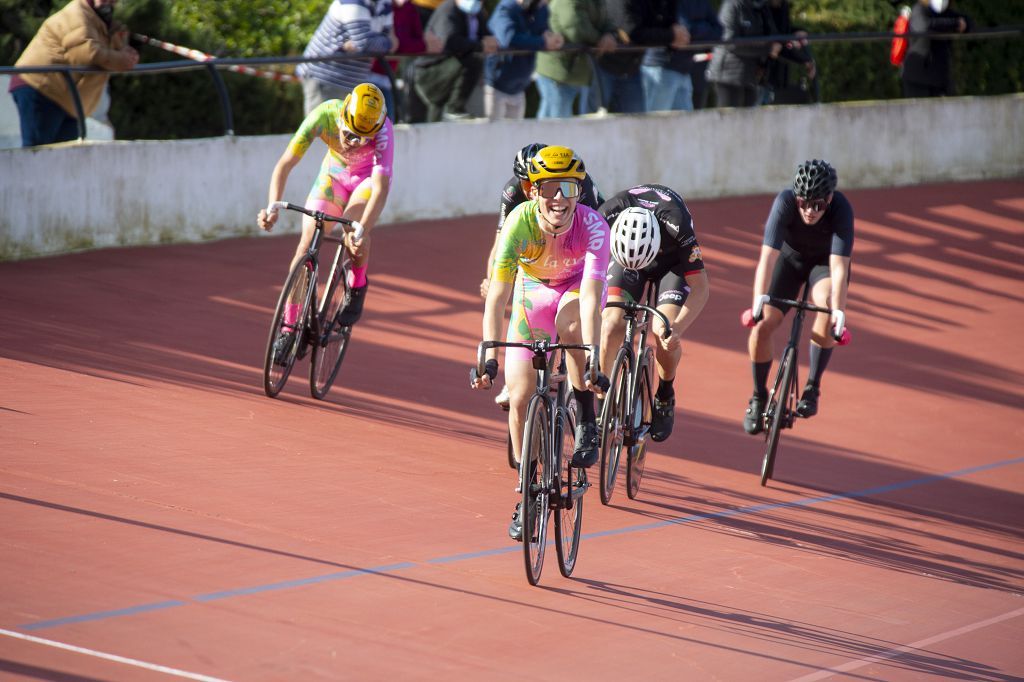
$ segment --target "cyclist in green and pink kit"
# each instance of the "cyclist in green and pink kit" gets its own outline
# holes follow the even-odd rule
[[[394,129],[387,117],[384,96],[376,85],[364,83],[359,85],[343,100],[327,100],[311,111],[295,134],[274,168],[268,193],[268,206],[282,198],[289,175],[316,138],[321,139],[328,147],[317,178],[305,202],[305,208],[361,222],[364,230],[362,238],[356,241],[347,233],[345,240],[353,259],[344,306],[337,318],[341,326],[350,326],[360,318],[368,285],[367,270],[372,231],[385,205],[390,188],[394,150]],[[290,268],[307,252],[315,227],[314,220],[307,216],[303,218],[301,237]],[[263,230],[271,230],[277,219],[277,211],[264,209],[259,212],[258,223]],[[297,317],[298,305],[296,301],[294,309],[286,310],[286,324],[289,311]],[[286,347],[291,341],[283,340]]]
[[[483,320],[483,340],[500,339],[508,296],[514,292],[512,312],[506,340],[511,342],[558,339],[564,343],[593,345],[595,364],[600,356],[601,311],[605,297],[605,279],[609,261],[609,226],[600,213],[577,202],[586,173],[583,163],[568,147],[547,146],[534,155],[528,169],[531,200],[518,205],[504,220],[492,266]],[[578,407],[573,464],[584,467],[592,466],[598,457],[598,437],[593,392],[597,387],[590,382],[583,351],[571,351],[568,360],[568,373]],[[515,460],[520,461],[526,408],[535,388],[535,374],[529,349],[507,348],[505,378],[510,394],[509,426]],[[490,388],[498,374],[497,349],[489,349],[484,374],[473,379],[473,388]],[[518,505],[508,532],[516,540],[523,538]]]

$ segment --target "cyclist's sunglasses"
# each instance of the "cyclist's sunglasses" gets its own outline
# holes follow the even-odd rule
[[[353,144],[357,144],[362,145],[369,141],[372,138],[361,136],[353,132],[343,128],[342,131],[344,138],[349,142]]]
[[[538,193],[541,197],[552,199],[556,197],[560,190],[564,198],[569,199],[578,197],[581,191],[580,185],[578,182],[570,180],[559,180],[555,181],[547,181],[536,185]]]
[[[824,198],[825,199],[810,200],[796,196],[796,201],[798,208],[818,212],[824,211],[828,206],[830,202],[830,197]]]

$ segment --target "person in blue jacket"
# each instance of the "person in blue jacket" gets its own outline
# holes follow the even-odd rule
[[[547,0],[501,0],[494,9],[487,26],[502,50],[558,50],[564,43],[564,37],[549,30]],[[526,100],[525,92],[532,80],[536,58],[535,53],[525,54],[488,55],[485,65],[484,92],[484,113],[489,120],[525,118]]]

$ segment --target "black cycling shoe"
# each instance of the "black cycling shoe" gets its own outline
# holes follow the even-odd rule
[[[818,401],[820,394],[820,390],[812,385],[808,384],[805,387],[796,408],[796,412],[800,417],[807,418],[813,417],[818,412]]]
[[[521,542],[523,537],[523,527],[521,517],[521,503],[517,503],[516,508],[512,516],[512,520],[508,529],[509,536],[514,540]]]
[[[744,429],[748,434],[755,435],[763,431],[763,414],[767,400],[765,396],[754,394],[750,400],[744,416],[743,425]]]
[[[346,293],[342,308],[337,315],[337,320],[340,325],[345,327],[354,325],[360,318],[362,313],[364,301],[369,282],[360,287],[349,287]]]
[[[653,441],[660,442],[665,441],[671,434],[673,429],[675,400],[674,396],[667,401],[662,402],[656,396],[653,401],[653,416],[650,434]]]
[[[597,462],[599,455],[599,436],[596,421],[584,421],[575,426],[575,447],[572,459],[572,465],[577,467],[588,468],[592,466]]]
[[[280,333],[274,343],[274,363],[285,367],[288,363],[288,356],[295,338],[295,332],[289,331]]]

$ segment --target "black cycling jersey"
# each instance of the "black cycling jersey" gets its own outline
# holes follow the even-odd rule
[[[682,264],[686,274],[702,271],[704,267],[700,248],[695,235],[692,217],[682,197],[673,190],[663,185],[649,184],[634,187],[620,192],[601,204],[599,211],[611,225],[624,209],[631,206],[637,206],[649,209],[654,213],[661,227],[661,245],[654,261],[644,271],[653,271]]]
[[[506,183],[502,193],[499,215],[498,229],[500,232],[506,217],[515,207],[524,202],[529,198],[522,189],[521,181],[515,176]],[[595,184],[589,175],[586,175],[581,184],[581,193],[577,202],[596,210],[604,200]]]
[[[809,266],[828,263],[830,255],[851,257],[854,241],[854,219],[852,206],[841,192],[834,192],[832,200],[819,221],[813,225],[805,224],[799,214],[794,193],[791,189],[785,189],[777,195],[766,223],[763,244],[780,250],[785,257],[799,264]]]

